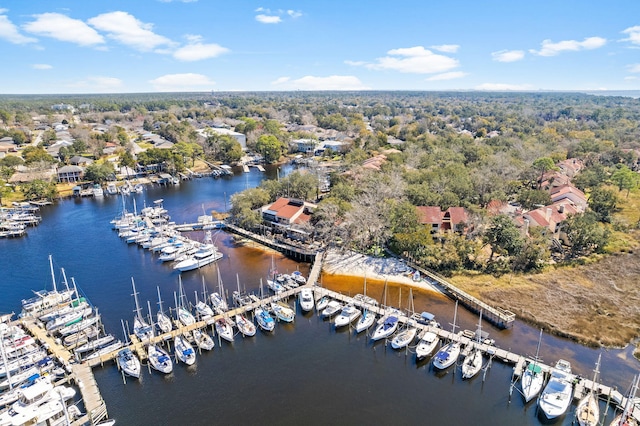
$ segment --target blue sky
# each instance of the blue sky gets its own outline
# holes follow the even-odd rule
[[[640,90],[640,0],[595,1],[591,0],[458,1],[410,0],[384,1],[374,0],[256,1],[234,0],[50,0],[44,1],[0,0],[0,52],[5,62],[0,69],[0,94],[107,93],[174,91],[369,90]]]

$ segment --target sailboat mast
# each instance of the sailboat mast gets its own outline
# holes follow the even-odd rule
[[[159,286],[157,286],[158,299],[158,303],[160,312],[163,312],[163,308],[162,303],[161,296],[159,288]]]
[[[131,277],[132,285],[133,289],[133,293],[135,305],[136,307],[135,311],[138,318],[141,319],[140,310],[139,304],[137,296],[138,294],[136,290],[135,283],[133,277]]]
[[[55,293],[57,290],[55,278],[55,275],[53,267],[52,259],[52,255],[49,255],[49,259],[51,275],[52,279],[53,289]]]
[[[543,330],[541,328],[540,331],[537,347],[536,351],[536,355],[534,359],[534,366],[535,368],[537,361],[538,363],[539,352]]]
[[[457,314],[458,302],[456,299],[454,314],[454,318],[452,326],[452,334],[456,333],[455,332],[457,318]]]

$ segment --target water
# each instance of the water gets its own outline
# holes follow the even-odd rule
[[[463,422],[479,425],[540,425],[534,402],[526,406],[515,390],[509,404],[511,367],[495,360],[485,376],[462,382],[459,369],[436,374],[427,361],[416,364],[413,353],[393,350],[380,341],[373,345],[364,334],[356,336],[350,330],[333,331],[331,324],[315,315],[298,313],[295,324],[278,324],[273,334],[258,333],[248,340],[238,336],[233,344],[216,342],[214,351],[200,355],[194,367],[177,366],[169,377],[145,370],[140,381],[128,379],[126,385],[113,363],[93,370],[110,413],[121,425],[228,424],[268,423],[274,424],[427,424]],[[120,319],[131,322],[134,306],[130,279],[134,277],[142,307],[146,310],[148,299],[154,314],[157,308],[156,286],[160,286],[165,308],[173,306],[179,275],[147,251],[121,241],[108,223],[121,209],[121,198],[108,196],[102,200],[72,198],[42,209],[43,222],[23,239],[0,240],[0,312],[18,311],[21,299],[31,296],[31,289],[51,288],[51,280],[47,258],[51,253],[58,281],[61,266],[102,313],[106,330],[122,337]],[[236,289],[238,279],[243,290],[258,291],[260,277],[264,279],[273,260],[280,271],[300,270],[307,275],[309,267],[257,247],[237,246],[230,235],[220,232],[214,236],[225,257],[215,265],[182,274],[186,297],[194,303],[196,290],[201,298],[203,277],[208,293],[217,289],[217,266],[228,291]],[[205,178],[184,183],[178,188],[150,187],[136,198],[139,208],[161,197],[176,223],[193,222],[204,211],[224,211],[233,192],[257,185],[266,175],[255,171],[220,180]],[[571,361],[575,371],[590,378],[599,350],[582,347],[570,341],[544,335],[540,355],[549,364],[562,357]],[[639,366],[628,349],[603,351],[602,382],[627,389]],[[517,321],[512,330],[499,331],[485,322],[483,326],[501,347],[534,355],[539,331]],[[432,311],[446,328],[453,317],[453,302],[425,291],[414,291],[415,309]],[[323,277],[323,285],[351,294],[362,291],[363,279]],[[458,323],[464,329],[475,329],[478,317],[459,308]],[[406,306],[408,293],[391,286],[388,298]],[[368,280],[367,293],[381,300],[383,284]],[[571,424],[571,412],[555,424]],[[275,177],[275,169],[270,169],[266,176]],[[202,238],[202,233],[194,233],[194,238]]]

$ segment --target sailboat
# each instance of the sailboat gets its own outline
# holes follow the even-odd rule
[[[626,400],[623,412],[615,417],[613,421],[610,424],[610,426],[638,426],[639,424],[633,415],[635,407],[635,397],[637,392],[640,385],[640,374],[634,377],[632,384],[631,390]]]
[[[482,309],[479,316],[478,328],[476,332],[476,343],[465,357],[462,366],[462,379],[469,379],[473,377],[481,370],[483,361],[482,351],[478,348],[481,342],[482,331],[481,333]]]
[[[599,416],[600,412],[597,398],[594,389],[599,371],[601,358],[601,354],[599,354],[594,373],[594,377],[592,383],[592,387],[589,391],[579,402],[576,409],[576,418],[580,426],[596,426],[599,422]]]
[[[228,305],[225,296],[223,283],[221,278],[220,271],[219,267],[217,267],[218,288],[218,292],[213,292],[210,296],[210,302],[212,307],[216,314],[222,314],[228,310]]]
[[[236,325],[243,336],[248,337],[254,336],[256,332],[256,328],[254,324],[250,321],[242,314],[236,314],[235,319]]]
[[[133,277],[131,279],[136,310],[135,311],[133,330],[135,335],[142,341],[147,341],[151,339],[154,335],[153,328],[145,321],[140,312],[140,308],[137,296],[138,294],[136,290],[135,283]]]
[[[206,289],[205,285],[204,276],[202,278],[203,293],[202,291],[203,300],[199,302],[197,292],[194,292],[196,301],[195,308],[198,315],[201,320],[206,319],[212,317],[214,313],[211,307],[206,303],[207,299],[206,294]]]
[[[523,374],[521,382],[523,398],[524,396],[526,402],[528,402],[535,397],[536,397],[541,390],[544,384],[544,375],[541,366],[538,364],[539,360],[539,352],[542,335],[542,330],[541,328],[535,356],[533,362],[529,362]]]
[[[216,332],[218,336],[225,340],[229,342],[234,342],[234,336],[233,327],[230,322],[225,316],[216,320],[215,325]]]
[[[232,295],[232,299],[237,307],[241,307],[252,303],[252,300],[246,292],[242,292],[240,288],[239,274],[236,274],[237,280],[237,290],[233,291]]]
[[[174,339],[174,348],[177,359],[184,363],[188,365],[194,365],[196,358],[195,351],[189,342],[181,335],[176,335]]]
[[[152,367],[158,371],[167,374],[171,373],[173,369],[173,363],[170,356],[168,354],[163,348],[155,344],[149,344],[147,348],[147,353],[149,361]]]
[[[122,370],[126,374],[135,378],[139,378],[141,371],[141,365],[140,361],[136,355],[127,347],[125,347],[118,352],[116,359],[117,364]],[[125,338],[125,343],[128,344],[129,343],[126,339],[127,333],[124,325],[124,321],[122,319],[121,322]]]
[[[409,319],[404,329],[395,335],[391,342],[392,348],[397,349],[401,349],[407,346],[414,340],[417,333],[417,328],[415,323],[413,319]],[[410,301],[410,313],[409,318],[411,318],[414,312],[413,299],[412,290],[410,289],[409,297]]]
[[[265,306],[261,304],[254,309],[254,313],[258,326],[263,330],[269,332],[273,331],[275,327],[275,321],[268,311]],[[260,295],[262,301],[263,299],[263,286],[262,279],[260,279]]]
[[[267,287],[275,293],[278,294],[284,291],[285,288],[276,278],[278,274],[275,265],[273,255],[272,258],[271,267],[268,274],[267,283]]]
[[[375,313],[369,309],[369,304],[373,299],[366,296],[366,292],[367,288],[366,283],[366,275],[365,273],[364,281],[364,285],[363,296],[359,299],[363,302],[364,306],[362,312],[362,314],[358,320],[355,327],[356,333],[359,333],[367,329],[372,326],[376,319]]]
[[[204,331],[199,329],[194,329],[192,333],[193,337],[195,343],[200,349],[209,351],[213,349],[215,345],[214,341],[210,335]]]
[[[162,303],[159,287],[157,285],[158,300],[158,304],[159,308],[156,317],[156,322],[158,327],[163,333],[167,333],[171,331],[173,327],[170,317],[164,313]]]
[[[272,311],[278,319],[287,322],[292,323],[295,319],[295,310],[289,305],[282,301],[278,300],[279,301],[271,301],[270,306]]]
[[[49,261],[53,286],[53,290],[49,291],[34,291],[35,296],[31,298],[22,300],[22,316],[40,312],[71,300],[74,293],[75,292],[67,287],[66,290],[59,291],[56,286],[55,275],[51,255],[49,255]]]
[[[432,362],[434,367],[439,370],[443,370],[454,364],[458,358],[461,350],[461,346],[459,342],[452,340],[444,346],[443,345],[433,358]],[[454,314],[454,318],[452,326],[452,334],[455,334],[456,323],[457,315],[458,301],[456,301]]]
[[[185,326],[193,325],[196,321],[192,313],[185,307],[184,302],[184,298],[185,298],[182,285],[181,276],[179,276],[179,302],[176,298],[176,309],[178,320]],[[175,299],[175,292],[174,297]]]

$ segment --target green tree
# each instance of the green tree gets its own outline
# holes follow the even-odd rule
[[[24,165],[24,160],[20,157],[12,155],[8,155],[3,158],[0,159],[0,167],[7,167],[14,168],[20,165]]]
[[[272,163],[277,161],[280,157],[282,153],[282,145],[276,137],[272,135],[261,135],[256,143],[256,151],[262,155],[267,163]]]
[[[483,236],[483,242],[491,246],[490,263],[493,259],[494,254],[505,255],[512,255],[518,252],[524,246],[524,240],[518,228],[512,219],[505,215],[497,215],[491,219],[490,225],[485,232]]]
[[[631,190],[637,187],[640,180],[640,175],[630,169],[625,165],[619,165],[616,169],[611,176],[611,181],[616,184],[616,185],[621,192],[625,188],[627,191],[627,199]]]
[[[582,214],[569,216],[565,221],[563,225],[563,229],[570,243],[570,249],[567,253],[569,257],[574,257],[582,255],[587,255],[593,252],[603,252],[604,248],[608,242],[610,237],[610,231],[599,222],[596,214],[592,212],[586,212]]]
[[[594,188],[589,195],[588,204],[590,208],[596,215],[598,221],[606,223],[611,223],[612,215],[614,213],[617,207],[618,198],[614,191],[602,187]]]
[[[215,158],[220,161],[226,164],[231,163],[237,162],[242,158],[243,154],[242,146],[236,139],[232,137],[227,135],[223,135],[219,140],[219,149],[217,154]]]
[[[48,153],[47,153],[45,149],[41,147],[28,146],[22,151],[22,155],[26,164],[30,164],[40,162],[55,163],[55,159]]]
[[[84,175],[85,179],[91,181],[98,183],[102,183],[108,180],[114,173],[114,168],[111,162],[106,161],[101,163],[96,162],[91,164],[86,167]]]
[[[534,161],[532,166],[535,171],[539,173],[538,184],[538,188],[540,188],[545,173],[551,170],[557,169],[552,159],[548,157],[541,157]]]
[[[529,210],[544,206],[550,205],[552,202],[550,195],[547,191],[536,189],[524,189],[518,194],[517,201],[521,204],[523,208]]]
[[[46,181],[41,179],[37,179],[26,183],[21,186],[21,190],[23,194],[27,200],[43,199],[54,200],[57,196],[57,189],[55,183]]]
[[[307,200],[315,199],[318,191],[318,181],[316,176],[311,173],[304,173],[299,171],[295,171],[290,174],[281,180],[282,189],[286,189],[286,195],[291,198],[297,198]]]

